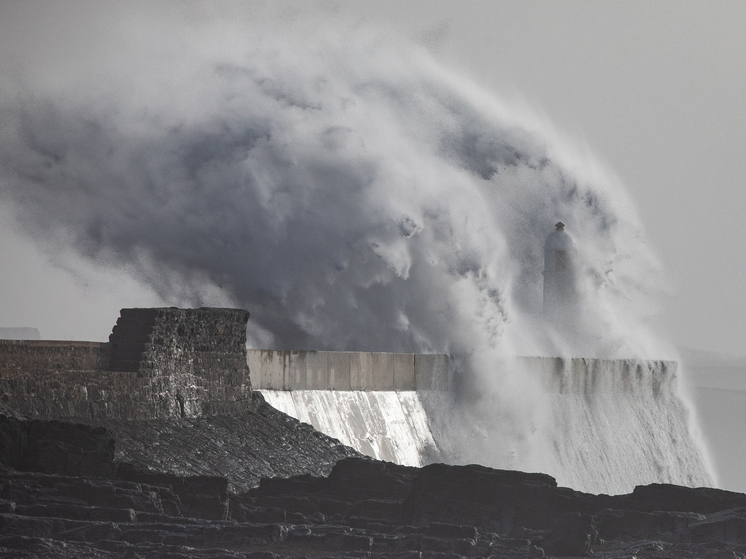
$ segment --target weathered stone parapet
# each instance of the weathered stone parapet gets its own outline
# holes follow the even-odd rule
[[[123,309],[108,343],[80,342],[0,342],[0,398],[7,407],[25,415],[50,419],[74,418],[89,419],[149,419],[173,417],[201,417],[224,414],[242,413],[252,408],[251,387],[245,349],[245,331],[249,313],[239,309],[193,309],[160,308],[156,309]]]
[[[109,344],[97,342],[18,340],[0,340],[0,370],[7,371],[79,370],[99,370],[108,369],[110,360],[110,348]]]
[[[141,376],[167,375],[174,371],[183,372],[209,373],[212,368],[238,367],[244,369],[237,361],[245,355],[246,326],[249,316],[247,311],[239,309],[205,308],[195,309],[162,308],[134,308],[122,310],[109,338],[112,350],[111,370],[137,371]]]

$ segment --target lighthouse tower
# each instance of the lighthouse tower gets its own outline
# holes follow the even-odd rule
[[[544,310],[545,316],[556,319],[568,318],[576,304],[575,259],[576,247],[575,242],[569,233],[565,231],[565,224],[560,220],[555,226],[556,230],[549,235],[544,245]]]

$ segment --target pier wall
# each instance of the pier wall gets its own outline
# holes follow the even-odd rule
[[[248,349],[247,354],[252,386],[256,389],[280,391],[306,390],[359,391],[402,391],[448,389],[449,356],[440,354],[390,353],[382,352],[346,352]]]
[[[352,391],[373,391],[452,390],[454,380],[451,357],[444,354],[389,353],[381,352],[347,352],[247,349],[247,359],[253,388],[260,390],[285,391],[311,390]],[[501,360],[495,363],[495,371],[511,368],[540,379],[549,393],[570,393],[627,391],[643,379],[646,387],[660,386],[675,381],[678,364],[672,361],[518,356]]]

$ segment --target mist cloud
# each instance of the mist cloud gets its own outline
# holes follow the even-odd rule
[[[608,354],[644,351],[650,342],[639,334],[649,295],[656,291],[656,264],[623,192],[568,161],[535,124],[529,124],[410,46],[383,44],[373,33],[316,37],[262,36],[252,29],[229,54],[183,43],[184,52],[163,49],[152,59],[139,55],[50,86],[24,74],[2,100],[2,194],[37,238],[46,243],[70,242],[81,255],[108,266],[126,263],[166,301],[201,305],[216,287],[229,299],[251,310],[257,338],[274,347],[469,352],[480,346],[538,353],[574,352]],[[585,322],[597,333],[571,341],[541,323],[542,244],[556,219],[563,219],[583,250],[588,288]]]
[[[500,102],[411,45],[357,25],[311,32],[304,24],[243,26],[217,18],[178,20],[155,13],[134,22],[121,17],[110,35],[86,22],[54,58],[26,52],[2,69],[0,116],[0,197],[36,242],[62,255],[69,251],[104,268],[132,275],[174,306],[235,305],[250,310],[249,344],[264,348],[439,352],[457,354],[460,372],[476,382],[460,387],[463,422],[490,432],[483,454],[492,466],[527,466],[551,437],[534,435],[551,429],[538,381],[502,365],[511,354],[661,358],[663,344],[647,326],[660,289],[659,266],[625,191],[589,157],[576,155],[547,125]],[[560,218],[577,241],[582,306],[569,328],[549,324],[542,314],[543,245]]]

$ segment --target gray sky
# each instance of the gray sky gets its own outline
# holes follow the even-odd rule
[[[142,11],[142,28],[160,27],[169,34],[169,18],[202,19],[228,16],[233,24],[260,19],[287,21],[307,19],[357,21],[398,32],[430,48],[440,60],[508,101],[531,108],[549,119],[578,149],[588,148],[622,180],[637,205],[650,240],[663,261],[671,287],[662,315],[676,344],[743,355],[746,332],[746,237],[738,223],[746,205],[746,169],[740,161],[746,150],[746,56],[746,2],[618,2],[382,1],[370,2],[269,3],[213,4],[160,4],[159,14]],[[69,258],[40,252],[11,225],[5,208],[0,209],[0,251],[4,264],[0,272],[0,326],[37,326],[44,338],[106,339],[120,307],[159,305],[158,297],[131,279],[97,270]],[[0,8],[0,45],[6,53],[32,52],[29,60],[63,77],[66,65],[81,65],[92,52],[105,58],[99,43],[122,13],[115,5],[72,2],[54,4],[2,2]]]

